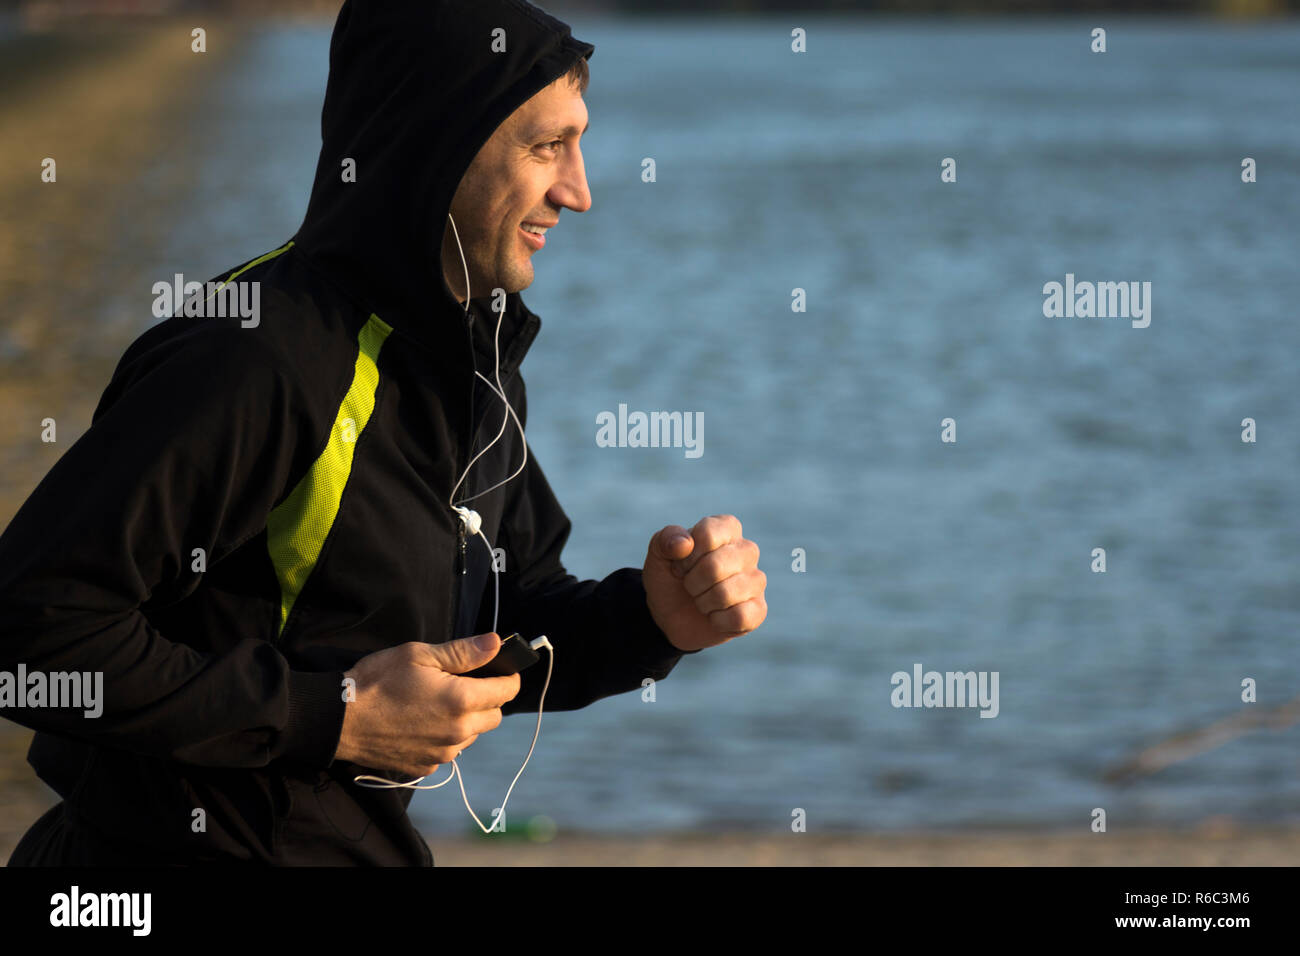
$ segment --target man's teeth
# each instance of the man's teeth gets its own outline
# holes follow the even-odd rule
[[[522,227],[524,230],[537,235],[544,235],[549,227],[534,226],[529,224],[524,224]]]

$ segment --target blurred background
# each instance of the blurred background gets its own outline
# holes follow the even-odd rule
[[[770,616],[758,632],[683,661],[650,702],[633,693],[545,719],[536,752],[510,800],[506,835],[477,838],[455,787],[417,795],[411,809],[440,862],[1293,863],[1300,848],[1300,735],[1289,702],[1300,695],[1296,384],[1300,162],[1300,0],[1121,3],[804,3],[796,13],[769,2],[646,3],[542,3],[594,46],[584,154],[594,208],[560,217],[524,298],[545,324],[522,370],[530,386],[529,442],[575,525],[565,563],[584,579],[641,563],[649,536],[664,525],[733,512],[762,549]],[[282,244],[301,223],[316,162],[334,2],[0,2],[0,419],[0,528],[85,427],[123,349],[151,323],[152,283],[178,272],[205,278]],[[892,673],[923,669],[999,672],[1001,713],[891,707]],[[1152,320],[1044,318],[1042,285],[1077,279],[1152,282]],[[704,450],[596,447],[595,415],[618,408],[704,412]],[[54,797],[24,762],[30,731],[0,720],[0,859]],[[460,762],[476,813],[490,815],[526,753],[535,720],[520,714],[480,740]],[[57,187],[39,180],[44,156],[58,158]],[[59,443],[39,441],[44,417],[58,420]],[[192,27],[207,29],[207,54],[190,52]],[[957,183],[939,181],[943,158],[957,159]],[[952,417],[959,441],[940,443],[940,420]],[[1258,162],[1258,182],[1241,182],[1242,158]],[[1090,52],[1094,27],[1107,30],[1107,52]],[[1258,442],[1240,441],[1244,417],[1257,421]],[[807,31],[807,52],[791,52],[793,28]],[[1096,547],[1107,549],[1107,573],[1091,572]],[[1243,679],[1257,682],[1257,703],[1241,702]],[[642,158],[656,160],[656,182],[641,181]],[[1090,831],[1097,807],[1107,810],[1107,833]],[[807,312],[791,311],[793,289],[806,290]]]

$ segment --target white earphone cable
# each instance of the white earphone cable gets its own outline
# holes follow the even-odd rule
[[[499,336],[505,309],[503,302],[498,318],[494,339],[494,369],[495,385],[476,369],[474,374],[485,382],[490,390],[505,403],[506,411],[499,432],[486,447],[472,458],[453,488],[447,505],[460,516],[462,527],[481,538],[488,549],[489,555],[493,555],[491,544],[481,530],[481,519],[477,513],[463,506],[465,502],[472,500],[506,484],[520,474],[526,466],[528,458],[528,446],[523,426],[505,394],[500,378]],[[409,782],[403,783],[372,775],[356,775],[354,782],[366,788],[427,790],[441,788],[454,777],[459,780],[463,799],[468,812],[484,833],[491,833],[505,818],[505,808],[512,791],[531,757],[538,738],[546,693],[549,687],[554,661],[554,648],[543,634],[530,643],[536,648],[544,647],[549,651],[546,679],[540,696],[537,723],[529,749],[524,761],[507,791],[498,814],[491,827],[484,827],[470,805],[457,761],[452,759],[453,773],[437,784],[419,785],[426,775]],[[454,499],[457,491],[475,462],[501,439],[512,417],[517,425],[523,446],[523,460],[519,468],[506,479],[457,503]],[[465,317],[470,315],[470,288],[467,264],[454,221],[449,213],[448,218],[455,236],[464,272],[466,299]],[[494,591],[493,633],[497,632],[500,594],[499,573],[493,559]]]
[[[495,389],[489,380],[476,370],[475,374],[486,382],[491,390],[505,403],[507,411],[498,433],[489,444],[470,460],[464,472],[453,487],[449,501],[449,506],[456,508],[455,495],[474,463],[500,440],[511,417],[513,417],[519,430],[523,444],[524,459],[518,469],[506,479],[476,494],[460,500],[459,504],[472,500],[500,487],[519,475],[527,464],[527,442],[523,427],[505,395],[500,378],[500,364],[499,337],[505,309],[503,301],[494,335],[494,376],[496,380]],[[452,226],[453,234],[456,239],[464,272],[466,293],[466,317],[470,311],[470,287],[467,266],[453,218],[449,214],[448,218]]]

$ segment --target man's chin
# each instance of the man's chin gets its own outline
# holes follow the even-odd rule
[[[508,294],[522,291],[530,286],[534,280],[534,273],[531,261],[525,260],[523,267],[513,273],[505,283],[500,284],[500,287],[505,289]]]

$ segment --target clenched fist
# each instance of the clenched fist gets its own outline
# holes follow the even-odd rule
[[[670,642],[681,651],[692,651],[714,646],[754,630],[766,619],[767,607],[764,595],[767,576],[757,566],[760,550],[754,542],[743,537],[741,523],[734,515],[715,515],[701,519],[689,532],[681,526],[668,525],[651,539],[643,570],[643,581],[651,614]]]

